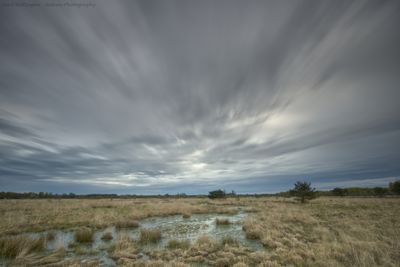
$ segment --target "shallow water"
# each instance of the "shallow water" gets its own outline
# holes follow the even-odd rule
[[[244,231],[242,229],[242,223],[248,214],[242,211],[233,215],[209,214],[194,214],[189,218],[183,218],[182,215],[178,215],[163,217],[153,217],[141,220],[138,228],[117,229],[112,227],[96,231],[94,235],[94,242],[90,244],[79,244],[80,247],[94,250],[95,254],[89,257],[85,255],[78,256],[74,254],[73,250],[68,250],[69,246],[74,243],[74,231],[62,231],[58,230],[48,231],[54,233],[54,239],[47,243],[47,250],[52,251],[62,247],[67,248],[68,254],[68,258],[95,259],[100,259],[102,266],[111,266],[115,265],[114,261],[108,256],[107,249],[121,236],[128,236],[137,241],[140,236],[140,230],[144,228],[155,229],[159,229],[162,234],[162,238],[160,242],[155,244],[150,244],[141,246],[144,258],[146,257],[145,253],[152,250],[159,249],[163,249],[171,239],[188,240],[193,244],[201,235],[207,235],[215,239],[220,240],[225,236],[230,236],[234,238],[243,246],[255,251],[263,248],[261,242],[246,239]],[[232,222],[228,225],[216,225],[216,218],[225,218]],[[107,232],[111,232],[113,239],[109,241],[105,241],[101,239],[102,235]],[[31,235],[45,235],[49,232],[43,232],[41,233],[34,233]]]

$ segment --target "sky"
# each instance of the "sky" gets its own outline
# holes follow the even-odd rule
[[[346,0],[330,1],[273,0],[263,1],[209,0],[77,1],[44,1],[0,0],[0,191],[24,192],[149,194],[181,193],[202,194],[219,188],[240,193],[254,193],[287,191],[298,180],[310,181],[318,189],[357,186],[384,186],[400,177],[400,33],[400,1],[352,1]]]

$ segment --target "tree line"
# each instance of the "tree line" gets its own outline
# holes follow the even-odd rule
[[[175,198],[198,197],[207,197],[211,199],[217,199],[231,197],[259,197],[270,196],[297,197],[302,202],[320,196],[336,196],[340,197],[351,196],[373,196],[382,197],[388,195],[400,195],[400,180],[389,183],[388,187],[379,187],[369,188],[359,187],[341,188],[337,187],[331,190],[325,191],[318,191],[308,182],[296,182],[293,188],[287,191],[274,194],[238,194],[234,191],[226,193],[225,190],[220,189],[218,190],[210,191],[208,195],[188,195],[184,193],[170,194],[146,195],[126,194],[122,195],[114,194],[76,194],[72,193],[66,194],[56,194],[45,192],[28,192],[24,193],[10,192],[0,192],[0,199],[68,199],[91,198],[95,199],[102,198],[150,198],[154,197],[163,198]]]

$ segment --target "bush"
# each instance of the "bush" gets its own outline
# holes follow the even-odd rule
[[[156,229],[142,229],[140,233],[140,243],[144,244],[147,243],[156,243],[160,241],[161,239],[161,234],[160,230]]]
[[[209,197],[211,199],[225,198],[226,196],[226,195],[225,191],[221,190],[217,190],[209,192],[208,198]]]
[[[375,187],[374,190],[374,195],[379,197],[383,197],[386,194],[387,190],[386,188],[379,187]]]
[[[335,188],[332,190],[332,194],[335,196],[339,196],[342,197],[346,195],[347,194],[347,190],[345,189],[339,188]]]
[[[389,185],[389,189],[392,193],[396,194],[400,194],[400,181],[394,181],[396,182],[391,182]]]
[[[299,181],[295,183],[294,187],[295,188],[290,191],[292,195],[296,196],[298,200],[302,203],[304,203],[308,200],[310,200],[316,198],[316,193],[315,188],[313,188],[312,189],[311,184],[312,183]]]

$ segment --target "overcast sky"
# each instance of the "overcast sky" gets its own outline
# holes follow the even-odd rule
[[[89,6],[44,6],[48,1],[22,1],[26,3],[42,3],[35,7],[10,5],[10,1],[1,0],[0,15],[0,191],[38,191],[88,193],[202,193],[219,188],[241,192],[272,192],[288,190],[297,179],[311,181],[319,190],[341,186],[382,186],[400,177],[400,33],[400,1],[302,1],[298,0],[240,1],[145,0],[141,1],[70,1],[93,4]]]

